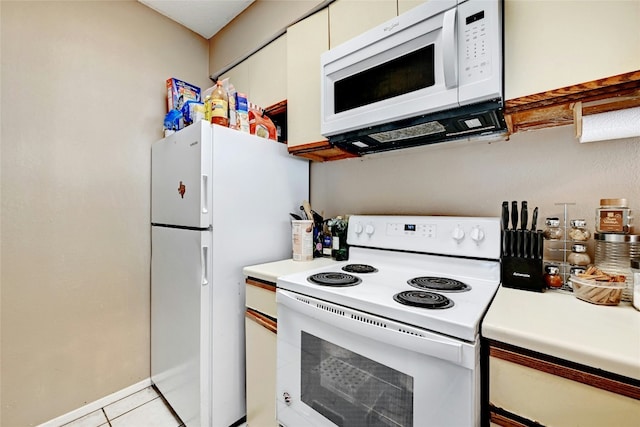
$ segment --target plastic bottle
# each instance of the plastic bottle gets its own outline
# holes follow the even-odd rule
[[[229,123],[228,108],[228,95],[223,86],[221,81],[219,79],[211,95],[211,123],[223,126],[228,127]]]

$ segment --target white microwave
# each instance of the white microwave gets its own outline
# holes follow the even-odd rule
[[[363,154],[470,137],[474,135],[505,133],[506,127],[503,115],[503,37],[502,0],[431,0],[326,52],[321,57],[321,132],[333,144],[358,154]]]

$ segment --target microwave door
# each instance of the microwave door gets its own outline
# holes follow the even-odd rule
[[[322,107],[323,111],[322,132],[326,137],[370,126],[387,123],[458,106],[456,8],[426,18],[386,36],[370,34],[369,43],[362,41],[362,47],[348,49],[350,42],[333,51],[323,53]],[[360,41],[360,36],[351,42]]]

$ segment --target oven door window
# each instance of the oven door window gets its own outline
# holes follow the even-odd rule
[[[413,378],[405,374],[301,330],[301,399],[306,404],[338,426],[409,427],[413,425]]]
[[[435,85],[435,48],[433,43],[381,64],[336,81],[334,85],[334,113],[339,113],[373,103],[409,93]]]

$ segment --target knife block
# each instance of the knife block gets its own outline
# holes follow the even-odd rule
[[[510,288],[539,292],[543,292],[546,287],[543,276],[543,266],[542,259],[505,256],[501,258],[501,264],[502,286]]]
[[[543,251],[544,241],[541,232],[503,230],[502,235],[502,242],[503,244],[501,262],[501,270],[502,286],[510,288],[539,292],[543,292],[546,287],[543,275]],[[514,250],[515,247],[521,247],[521,250]],[[522,242],[515,245],[514,242]]]

